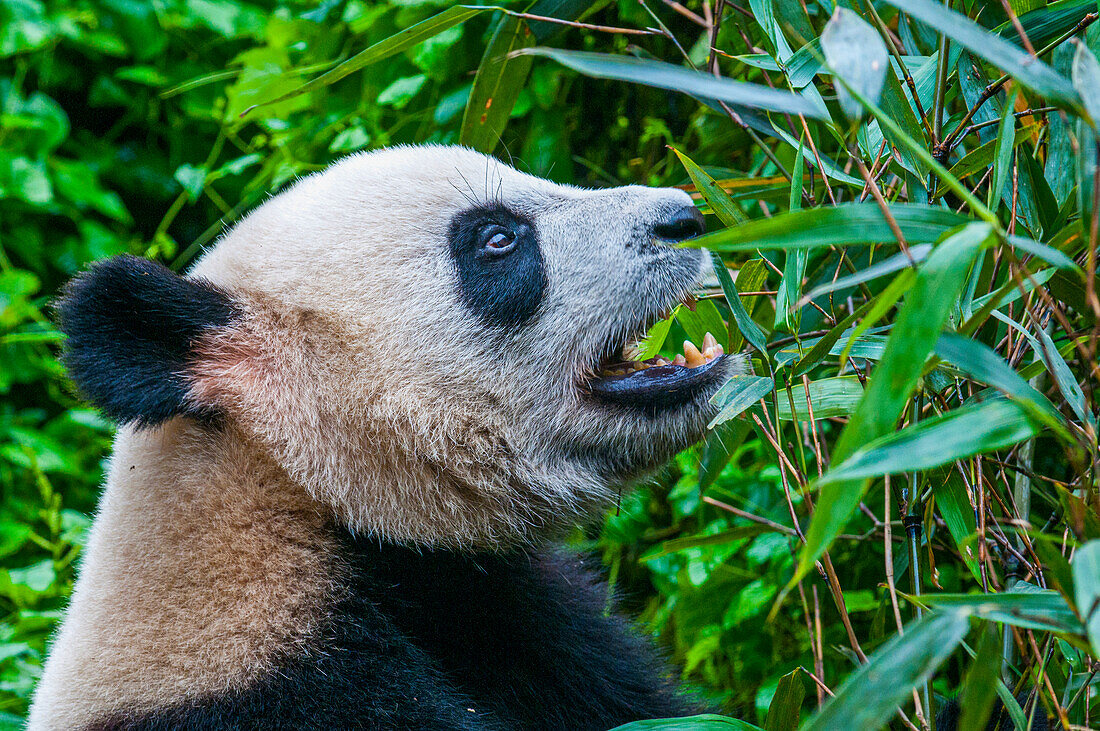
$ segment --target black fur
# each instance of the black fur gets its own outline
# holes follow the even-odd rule
[[[484,323],[491,326],[511,327],[521,324],[535,315],[548,282],[544,262],[533,224],[524,217],[509,210],[500,203],[473,208],[458,214],[452,221],[449,232],[450,249],[457,270],[459,293],[464,304]],[[484,233],[488,227],[498,227],[514,234],[516,247],[504,255],[494,255],[484,247]]]
[[[334,728],[508,730],[540,729],[605,730],[636,719],[683,715],[694,710],[665,677],[666,669],[642,637],[636,636],[622,619],[604,614],[606,590],[575,557],[531,553],[467,555],[419,551],[345,537],[350,591],[333,614],[320,642],[286,663],[261,683],[242,692],[140,716],[104,719],[96,729],[330,729]]]
[[[194,341],[208,328],[228,325],[237,314],[233,301],[228,295],[207,281],[183,278],[159,264],[142,258],[124,255],[101,261],[69,283],[57,305],[61,328],[68,338],[63,360],[79,392],[117,422],[153,426],[179,414],[207,420],[217,416],[212,409],[188,402],[185,376]]]

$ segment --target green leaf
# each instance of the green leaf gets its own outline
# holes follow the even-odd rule
[[[1027,629],[1074,634],[1083,634],[1084,628],[1074,612],[1057,592],[1031,589],[1023,591],[1010,591],[992,594],[929,594],[920,596],[919,601],[930,606],[938,612],[964,609],[974,616]]]
[[[909,293],[888,341],[883,357],[873,372],[863,399],[839,438],[833,453],[834,463],[841,463],[860,447],[893,430],[918,382],[925,360],[933,348],[954,305],[976,253],[992,237],[992,227],[983,223],[970,223],[939,245],[923,264]],[[822,488],[795,574],[787,586],[793,587],[839,534],[858,505],[865,488],[861,480],[835,481],[829,482]]]
[[[734,226],[746,221],[747,217],[726,191],[722,189],[716,181],[686,155],[678,150],[673,149],[697,189],[710,209],[722,222],[726,226]]]
[[[952,39],[972,53],[983,58],[1010,75],[1020,83],[1056,105],[1075,109],[1080,107],[1080,101],[1072,86],[1048,66],[1002,38],[988,31],[962,14],[950,10],[936,0],[885,0],[890,4]]]
[[[803,248],[787,253],[785,257],[783,274],[777,291],[773,329],[791,332],[796,331],[801,320],[800,311],[795,309],[801,297],[802,286],[808,254]],[[793,168],[789,199],[789,210],[794,211],[801,208],[802,188],[804,174],[805,146],[800,144],[797,150]]]
[[[727,269],[718,254],[712,252],[712,261],[713,267],[722,288],[732,315],[740,332],[751,345],[761,353],[767,355],[766,338],[760,327],[752,319],[750,314],[743,305],[736,286]]]
[[[992,208],[996,207],[1001,198],[1010,173],[1014,139],[1014,104],[1017,89],[1013,88],[1008,97],[1000,124],[994,161],[992,177],[993,181],[988,192],[987,205]]]
[[[714,714],[704,714],[690,717],[665,719],[656,719],[637,721],[616,727],[611,731],[708,731],[712,730],[719,731],[724,729],[730,731],[763,731],[759,727],[743,721]]]
[[[719,533],[707,535],[693,535],[665,541],[644,554],[640,557],[639,561],[650,561],[678,551],[702,547],[723,545],[753,537],[765,533],[776,532],[775,528],[760,524],[753,524],[733,528]]]
[[[1000,635],[990,626],[982,626],[975,656],[967,673],[959,699],[961,714],[958,727],[962,729],[984,729],[992,713],[1002,662],[1002,648]]]
[[[1093,540],[1078,548],[1074,555],[1072,564],[1075,592],[1075,600],[1079,611],[1085,623],[1094,656],[1100,656],[1100,541]]]
[[[820,486],[860,479],[929,469],[974,455],[1007,447],[1035,436],[1040,430],[1039,424],[1017,403],[1000,398],[966,406],[909,426],[895,433],[878,438],[855,451],[850,457],[833,467],[817,481]]]
[[[910,695],[913,688],[926,681],[943,661],[950,656],[969,629],[967,613],[963,611],[928,613],[907,627],[904,634],[893,637],[881,647],[841,685],[834,696],[802,727],[806,731],[834,731],[839,728],[854,731],[875,731],[884,727],[895,712],[896,707]]]
[[[805,687],[801,676],[805,673],[801,668],[797,668],[781,678],[769,706],[764,728],[768,731],[788,731],[797,727],[805,694]]]
[[[858,378],[854,376],[840,376],[821,379],[809,382],[809,398],[815,420],[847,416],[853,413],[863,395],[863,387]],[[778,400],[778,415],[781,420],[792,420],[790,401],[794,402],[794,417],[800,421],[809,421],[811,412],[807,404],[806,387],[799,382],[790,387],[790,399],[784,390],[780,392]]]
[[[787,249],[814,248],[835,245],[844,246],[897,241],[879,206],[874,201],[800,210],[768,218],[753,220],[733,228],[729,228],[686,241],[681,245],[694,248],[705,248],[711,251],[752,251],[758,249]],[[909,244],[937,241],[945,232],[969,221],[967,217],[942,208],[913,204],[893,204],[888,207]]]
[[[403,30],[371,46],[316,78],[278,97],[247,108],[241,114],[242,118],[254,109],[279,103],[330,85],[372,64],[401,52],[430,38],[483,12],[497,9],[492,7],[455,6]]]
[[[907,254],[903,252],[893,255],[861,269],[855,273],[827,282],[815,288],[805,295],[805,300],[811,301],[825,294],[856,286],[894,272],[914,266],[924,260],[932,250],[932,244],[920,244],[916,246],[910,246]]]
[[[466,105],[460,133],[460,143],[487,154],[495,149],[530,71],[532,60],[529,56],[512,56],[513,51],[533,46],[533,35],[525,22],[516,16],[506,15],[501,20],[486,48],[475,77],[473,87]]]
[[[750,108],[801,115],[818,119],[828,119],[827,109],[820,108],[805,97],[759,85],[717,78],[712,75],[661,62],[625,56],[539,47],[528,49],[522,52],[550,58],[586,76],[630,82],[680,92],[698,97],[716,100]]]
[[[968,539],[976,530],[975,512],[960,476],[954,469],[943,469],[938,471],[939,477],[932,482],[936,506],[948,529],[950,535],[965,563],[977,582],[982,582],[982,576],[972,544]]]
[[[707,426],[712,429],[717,425],[736,417],[773,390],[774,386],[773,380],[769,377],[745,375],[733,377],[722,386],[711,399],[711,403],[719,409],[718,413]]]
[[[1072,79],[1074,87],[1081,96],[1085,109],[1091,120],[1093,128],[1097,130],[1100,123],[1100,64],[1096,57],[1080,39],[1074,38],[1074,42],[1077,46],[1072,66]]]
[[[859,17],[856,13],[838,5],[833,15],[827,23],[821,36],[821,44],[827,64],[837,74],[844,78],[848,85],[873,102],[878,102],[887,72],[890,68],[885,45],[877,31]],[[862,105],[850,95],[846,86],[837,86],[838,100],[845,115],[854,120],[860,119],[864,112]]]

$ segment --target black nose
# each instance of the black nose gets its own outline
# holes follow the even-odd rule
[[[679,242],[699,236],[705,232],[705,225],[703,215],[693,206],[684,206],[654,225],[653,234],[660,239],[672,242]]]

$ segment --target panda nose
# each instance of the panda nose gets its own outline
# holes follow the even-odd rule
[[[655,237],[670,242],[679,242],[702,235],[705,231],[705,225],[703,215],[693,205],[687,205],[673,212],[654,224],[652,231]]]

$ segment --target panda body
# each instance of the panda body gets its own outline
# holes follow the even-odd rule
[[[665,364],[608,375],[605,367],[628,342],[688,293],[707,265],[701,252],[669,245],[701,231],[698,215],[682,191],[626,187],[598,192],[554,185],[459,147],[403,148],[353,156],[266,202],[212,248],[185,279],[145,260],[124,257],[99,264],[72,284],[60,305],[70,374],[86,396],[122,425],[67,617],[55,641],[32,708],[30,728],[287,728],[600,729],[638,719],[682,715],[696,706],[673,685],[661,660],[620,618],[605,614],[607,590],[579,560],[554,546],[564,531],[608,504],[615,492],[700,436],[711,414],[708,400],[733,365],[719,354],[697,369]]]

